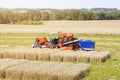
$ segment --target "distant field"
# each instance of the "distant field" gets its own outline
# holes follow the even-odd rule
[[[0,27],[0,33],[45,33],[56,32],[60,31],[65,32],[80,33],[84,33],[99,34],[120,34],[120,20],[103,20],[98,21],[43,21],[44,25],[7,25],[1,24]]]

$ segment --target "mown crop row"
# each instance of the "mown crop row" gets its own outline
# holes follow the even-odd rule
[[[0,58],[10,58],[21,59],[36,60],[41,60],[52,61],[56,61],[71,62],[86,62],[90,63],[95,62],[100,63],[105,62],[109,57],[110,59],[110,55],[109,52],[105,51],[95,52],[97,51],[62,51],[58,49],[47,49],[31,48],[1,48],[0,51]]]
[[[13,80],[77,80],[83,78],[89,71],[89,65],[87,64],[81,63],[77,64],[64,62],[63,63],[55,62],[46,62],[30,61],[18,59],[0,59],[0,79]]]

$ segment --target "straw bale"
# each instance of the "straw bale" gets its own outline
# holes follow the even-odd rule
[[[70,62],[76,61],[76,54],[74,53],[66,53],[63,57],[63,61]]]
[[[105,60],[109,59],[110,58],[110,54],[109,51],[100,51],[100,54],[105,56]]]
[[[33,51],[28,51],[30,50],[26,51],[25,58],[25,59],[32,60],[37,60],[37,53]]]
[[[78,51],[77,54],[77,62],[88,62],[92,63],[93,62],[99,63],[106,62],[104,61],[108,58],[106,57],[109,57],[109,53],[107,52],[102,52],[90,51],[86,52],[88,51]]]
[[[24,71],[31,68],[31,71],[33,67],[34,69],[37,65],[36,66],[32,64],[36,64],[37,63],[38,64],[38,62],[32,62],[34,61],[30,62],[29,62],[18,65],[12,67],[5,70],[7,71],[5,71],[6,75],[5,78],[7,79],[18,80],[22,80],[23,72]]]
[[[25,48],[17,48],[15,52],[15,59],[25,59]]]
[[[54,54],[51,54],[50,56],[51,60],[56,61],[67,61],[65,62],[70,61],[68,62],[72,61],[75,61],[76,59],[74,52],[75,51],[61,51]]]
[[[46,72],[47,72],[47,76],[46,76],[45,80],[49,80],[47,79],[52,80],[58,80],[60,74],[61,76],[63,72],[68,68],[74,65],[72,64],[74,63],[67,63],[63,62],[65,63],[60,63],[57,65],[53,67],[50,68],[52,69],[47,69]]]
[[[0,50],[0,58],[3,58],[3,54],[6,53],[2,50]]]
[[[54,49],[46,48],[42,48],[41,51],[47,51],[53,53],[54,52],[58,52],[62,50],[58,49]]]
[[[43,66],[39,67],[38,71],[39,75],[39,80],[50,80],[48,79],[49,77],[49,76],[47,72],[50,70],[51,70],[51,68],[59,64],[60,63],[54,62],[46,62],[48,63],[43,63]]]
[[[25,59],[25,52],[21,51],[16,51],[15,58],[16,59]]]
[[[23,73],[21,69],[21,67],[19,67],[19,68],[15,66],[16,67],[12,67],[5,70],[5,78],[8,79],[17,80],[21,80],[22,78],[22,73]],[[22,69],[23,69],[23,68],[22,67]],[[20,70],[17,70],[18,69]]]
[[[96,55],[96,61],[94,62],[98,63],[99,62],[100,63],[105,62],[105,56],[99,53],[97,54]]]
[[[96,57],[97,56],[93,55],[91,56],[90,57],[90,61],[88,62],[92,63],[95,62],[96,58]]]
[[[62,75],[60,75],[58,80],[78,80],[82,78],[86,75],[89,70],[89,65],[85,64],[75,64],[75,65],[68,68],[64,71]],[[65,76],[64,77],[64,75],[65,75]]]
[[[65,54],[66,53],[62,53],[58,52],[60,53],[54,53],[50,54],[50,60],[53,61],[63,61],[63,57]]]
[[[27,62],[24,60],[19,60],[7,59],[3,59],[1,60],[0,61],[0,78],[4,78],[5,76],[5,69],[9,68],[16,65],[21,64]]]
[[[4,78],[5,76],[5,74],[4,69],[0,69],[0,78]]]
[[[0,78],[4,78],[5,76],[5,71],[4,73],[5,70],[4,69],[9,66],[2,65],[5,64],[11,60],[9,59],[0,59]]]
[[[56,52],[60,50],[54,49],[41,49],[38,54],[38,60],[50,60],[50,54],[56,53]]]
[[[3,68],[8,68],[12,66],[13,66],[27,62],[25,61],[27,60],[23,60],[11,59],[4,59],[1,61],[0,59],[1,63],[0,67]]]
[[[44,80],[46,76],[46,69],[50,70],[51,67],[55,66],[57,63],[53,63],[53,62],[43,62],[43,63],[41,63],[40,66],[39,63],[38,64],[32,64],[35,65],[32,67],[31,68],[28,68],[27,69],[23,71],[23,78],[22,78],[23,80],[34,80],[35,79],[35,80],[38,79],[38,80]],[[35,67],[34,67],[35,66]]]
[[[18,50],[16,50],[15,58],[20,59],[26,59],[24,58],[31,60],[36,60],[37,59],[37,55],[36,50],[38,49],[28,48],[18,48]]]
[[[79,53],[81,54],[77,54],[76,59],[77,62],[89,62],[89,58],[90,59],[88,54],[86,53]]]
[[[99,63],[100,61],[100,63],[104,61],[104,56],[100,56],[102,55],[98,52],[96,52],[91,55],[90,56],[90,61],[88,62],[93,63],[91,62]]]
[[[38,56],[38,60],[48,60],[49,62],[50,58],[50,53],[39,53]]]
[[[21,69],[22,73],[23,71],[22,75],[23,73],[22,78],[22,80],[39,80],[37,79],[41,76],[39,76],[41,72],[40,73],[39,69],[43,70],[43,69],[48,67],[52,67],[52,65],[56,65],[52,63],[52,64],[41,62],[37,62],[33,61],[35,62],[29,62],[25,64],[19,65],[17,71],[18,71],[21,66],[22,71]],[[14,68],[13,67],[13,69],[14,69]]]
[[[7,79],[16,80],[77,80],[77,79],[82,77],[80,76],[85,76],[85,75],[87,71],[89,66],[85,64],[76,64],[64,62],[65,63],[51,62],[45,62],[29,61],[25,61],[27,62],[14,66],[10,67],[5,69],[5,74],[6,74],[5,78]],[[9,60],[6,60],[6,62],[8,63],[7,61],[9,61]],[[5,61],[1,61],[1,62],[5,62]],[[12,61],[10,61],[10,62],[14,62]]]
[[[8,49],[4,50],[3,58],[14,58],[15,54],[13,49]]]

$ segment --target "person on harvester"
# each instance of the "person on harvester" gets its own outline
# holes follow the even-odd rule
[[[59,38],[58,48],[62,48],[63,47],[63,43],[66,42],[66,34],[65,33],[61,33],[60,35],[59,33],[58,40]]]
[[[58,38],[59,38],[59,40],[58,47],[62,49],[63,50],[77,50],[79,47],[78,43],[76,42],[66,45],[63,45],[63,43],[75,40],[77,40],[77,38],[74,38],[73,34],[71,33],[67,33],[69,34],[60,34]]]

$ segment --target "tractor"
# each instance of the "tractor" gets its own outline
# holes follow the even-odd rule
[[[53,38],[49,40],[46,40],[48,39],[44,37],[42,38],[36,38],[35,43],[31,46],[34,48],[53,48],[51,49],[55,48],[58,48],[64,50],[75,50],[73,51],[80,50],[91,51],[95,50],[95,41],[91,40],[87,40],[79,39],[75,38],[73,34],[71,33],[59,33],[57,38]]]

